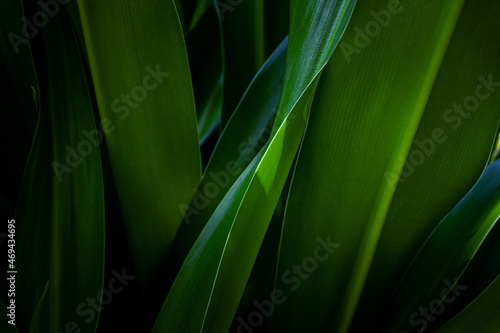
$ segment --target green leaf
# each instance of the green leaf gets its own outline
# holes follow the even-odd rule
[[[271,138],[237,180],[213,214],[192,248],[167,298],[152,332],[169,330],[176,331],[181,328],[189,331],[212,332],[228,330],[239,302],[280,194],[297,151],[306,126],[310,107],[318,81],[319,73],[328,57],[311,58],[311,53],[303,52],[303,57],[291,57],[286,67],[316,60],[317,67],[306,66],[306,71],[312,71],[306,75],[302,75],[298,82],[305,90],[288,109],[282,109],[281,125],[277,128]],[[347,23],[345,16],[349,17],[354,3],[329,3],[325,6],[336,14],[325,18],[330,24],[324,24],[321,31],[332,41],[319,48],[318,52],[334,48],[339,35],[343,32]],[[296,47],[306,43],[307,34],[296,34],[290,42],[296,52],[302,52],[306,47]],[[297,3],[295,11],[310,14],[301,3]],[[185,306],[194,303],[198,305],[194,308]],[[323,10],[326,8],[315,8],[311,10]],[[344,6],[351,9],[344,11]],[[291,90],[296,88],[289,84]]]
[[[216,7],[207,11],[199,23],[186,40],[187,50],[189,55],[197,113],[198,125],[198,131],[200,139],[201,146],[206,140],[219,125],[222,109],[222,105],[224,81],[224,48],[222,28],[222,24],[219,19]]]
[[[228,329],[235,313],[258,253],[274,210],[297,152],[308,119],[302,115],[309,110],[313,98],[300,100],[271,141],[263,150],[264,154],[261,159],[257,156],[259,163],[257,168],[252,174],[250,183],[234,217],[226,215],[220,224],[230,223],[231,228],[225,243],[224,251],[219,255],[220,260],[206,315],[204,319],[203,332],[212,332]],[[211,251],[211,244],[207,243],[204,251]],[[308,89],[315,90],[317,80]],[[307,90],[304,94],[310,94]]]
[[[283,88],[277,115],[273,128],[273,134],[281,125],[283,120],[302,96],[308,85],[316,78],[327,62],[341,37],[354,9],[356,1],[343,0],[335,1],[320,1],[306,2],[298,0],[292,0],[290,4],[290,42],[287,54],[287,66],[285,72]],[[314,94],[314,90],[310,92]]]
[[[417,1],[402,3],[389,2],[389,8],[383,8],[378,1],[365,1],[357,6],[339,47],[334,53],[322,76],[311,111],[311,116],[294,174],[285,217],[277,276],[277,288],[285,292],[288,300],[276,308],[273,323],[275,331],[301,332],[306,331],[323,331],[346,332],[350,325],[362,291],[395,190],[392,183],[387,182],[384,175],[388,172],[399,176],[403,166],[400,156],[407,156],[426,105],[463,3],[459,1],[448,1],[430,4]],[[391,16],[391,22],[382,28],[378,23],[378,34],[366,35],[364,47],[359,46],[359,30],[377,22],[372,15],[374,8],[380,8]],[[315,259],[315,266],[309,260],[318,248],[318,258],[324,258],[316,237],[340,244],[340,248],[330,253],[323,263]],[[360,51],[349,54],[353,47]],[[309,266],[302,270],[302,263]]]
[[[274,287],[275,275],[282,226],[283,222],[285,207],[292,176],[293,172],[289,172],[288,176],[279,199],[275,208],[270,222],[256,258],[242,296],[230,330],[230,332],[236,331],[240,321],[239,317],[246,319],[251,312],[255,311],[255,301],[264,302],[269,299]],[[270,321],[265,319],[263,324],[258,328],[264,332],[268,332]],[[294,163],[290,169],[294,168],[296,159]]]
[[[449,303],[446,296],[452,292],[450,288],[456,284],[463,273],[500,216],[500,161],[496,161],[487,168],[477,184],[441,222],[422,246],[405,275],[391,304],[391,314],[387,319],[391,328],[390,332],[398,332],[402,329],[409,329],[408,317],[422,305],[427,305],[437,298],[437,305],[433,305],[434,310],[443,302]],[[448,287],[447,291],[442,287]]]
[[[500,274],[500,225],[497,220],[488,233],[457,283],[462,286],[466,286],[465,290],[461,288],[459,297],[456,297],[453,301],[438,306],[438,309],[433,316],[434,321],[427,321],[425,317],[413,318],[418,320],[418,327],[426,325],[430,328],[435,329],[441,327],[449,321],[476,299]],[[437,305],[434,302],[432,306]],[[435,302],[439,301],[438,298]]]
[[[106,142],[131,249],[138,275],[139,282],[154,295],[158,294],[151,283],[153,278],[161,279],[161,275],[156,275],[165,259],[183,216],[178,207],[179,203],[190,201],[193,194],[192,189],[198,185],[201,175],[201,168],[195,109],[189,68],[182,30],[173,1],[113,1],[79,0],[78,3],[90,66],[102,123],[107,127]]]
[[[272,1],[264,1],[264,30],[265,52],[266,56],[272,53],[276,47],[289,33],[289,16],[290,0],[276,0]]]
[[[222,1],[218,2],[220,15],[222,22],[224,36],[225,54],[225,86],[221,123],[221,130],[225,127],[237,105],[252,79],[264,63],[264,21],[263,4],[264,0],[245,0],[232,2]]]
[[[219,220],[223,220],[225,216],[234,216],[237,212],[239,203],[242,199],[251,180],[248,176],[254,171],[257,165],[256,158],[242,174],[231,188],[226,197],[227,199],[216,210],[205,228],[206,234],[202,233],[193,247],[175,281],[153,328],[152,332],[176,331],[201,332],[207,306],[206,302],[210,296],[211,288],[207,288],[215,278],[216,271],[212,265],[205,264],[215,259],[215,255],[219,255],[223,249],[231,224],[215,223]],[[205,250],[207,243],[213,243],[209,251]],[[189,284],[195,288],[185,288]],[[201,260],[204,264],[199,264]]]
[[[498,22],[500,15],[500,3],[476,3],[468,1],[464,6],[436,78],[411,148],[407,154],[397,158],[401,161],[406,160],[400,177],[387,173],[383,176],[390,180],[394,179],[396,190],[387,215],[379,243],[359,306],[353,329],[368,330],[379,317],[389,298],[417,251],[435,227],[444,217],[467,193],[478,180],[485,167],[490,156],[500,117],[500,91],[491,91],[484,87],[484,80],[500,81],[500,66],[496,58],[500,51],[500,45],[489,42],[499,37]],[[478,108],[472,112],[470,107],[458,109],[466,103],[474,103],[474,99],[478,101]],[[486,98],[476,98],[477,93],[486,94]],[[374,310],[373,304],[381,305]],[[485,61],[477,61],[478,57]]]
[[[282,127],[273,138],[272,142],[263,148],[234,184],[214,213],[192,248],[167,298],[152,332],[168,330],[176,331],[181,328],[196,331],[210,332],[228,329],[243,291],[281,190],[301,139],[300,135],[305,128],[306,122],[304,117],[297,115],[307,110],[312,100],[302,100],[296,107],[297,111],[287,117]],[[191,307],[196,303],[197,308]]]
[[[264,32],[261,36],[264,42],[264,49],[265,58],[271,55],[284,38],[288,35],[289,21],[289,0],[276,0],[274,1],[262,1],[263,10],[262,14],[264,19],[263,26]],[[195,29],[207,10],[214,1],[208,0],[198,0],[191,23],[189,33]],[[239,10],[238,8],[242,1],[232,1],[220,0],[215,2],[219,10],[230,15],[234,11]]]
[[[500,223],[496,221],[472,259],[460,280],[460,281],[468,286],[466,295],[457,302],[457,306],[455,308],[455,303],[452,304],[456,314],[480,295],[480,293],[492,283],[500,273]]]
[[[187,31],[186,30],[186,15],[184,5],[191,1],[192,0],[186,1],[178,0],[174,0],[174,2],[179,18],[183,32]]]
[[[205,171],[204,176],[190,206],[183,204],[186,214],[184,219],[186,223],[182,225],[176,239],[175,252],[177,257],[172,260],[183,260],[202,229],[235,180],[267,142],[271,132],[268,127],[275,122],[285,68],[284,63],[289,39],[285,39],[260,70],[245,93],[229,123],[224,130]],[[315,58],[316,65],[311,68],[310,63],[315,55],[305,46],[301,48],[300,43],[311,38],[310,34],[303,36],[299,31],[296,35],[294,48],[297,53],[304,54],[304,62],[309,63],[307,69],[314,72],[301,78],[305,80],[312,80],[319,72],[326,60],[319,57]],[[322,52],[324,59],[335,45],[334,41]],[[210,185],[216,183],[218,190],[217,194],[209,193]],[[334,28],[327,27],[329,35],[335,32]],[[296,56],[287,61],[295,62],[299,61]],[[296,79],[288,69],[290,79]],[[340,24],[347,24],[345,17]],[[350,2],[350,14],[354,5]],[[324,17],[333,21],[336,17]],[[293,85],[289,85],[290,89],[298,89]],[[296,7],[298,12],[302,11],[301,7]],[[173,265],[179,267],[179,263]]]
[[[500,275],[478,298],[463,311],[447,324],[438,331],[438,333],[467,333],[471,332],[494,333],[498,332],[498,328],[500,325],[500,297],[497,296],[500,294]]]
[[[285,61],[288,39],[285,39],[267,61],[259,71],[248,88],[218,142],[205,170],[202,180],[189,207],[187,202],[180,206],[186,213],[182,224],[177,235],[172,252],[175,262],[174,267],[179,268],[201,231],[233,184],[240,175],[266,143],[270,132],[269,127],[274,119],[279,101],[285,65]],[[218,188],[216,193],[210,188],[214,185]]]
[[[30,329],[30,333],[39,332],[41,328],[37,326],[39,325],[39,323],[43,321],[41,317],[44,304],[49,288],[50,283],[48,281],[43,292],[38,302],[33,315],[31,322]]]
[[[497,138],[495,145],[495,148],[491,158],[491,162],[492,162],[497,159],[500,155],[500,134]]]
[[[209,7],[213,2],[212,0],[197,0],[195,2],[193,15],[191,19],[190,24],[188,31],[188,33],[191,33],[195,28]],[[215,2],[216,6],[217,2]]]
[[[96,332],[97,319],[88,323],[76,314],[77,307],[91,295],[95,295],[103,287],[104,251],[104,210],[103,183],[99,147],[84,133],[96,133],[93,114],[83,66],[73,31],[67,28],[70,24],[67,12],[61,7],[58,15],[31,41],[40,91],[40,110],[36,134],[25,171],[15,214],[16,232],[16,251],[17,257],[14,268],[17,272],[16,281],[16,320],[22,332],[27,332],[35,309],[48,281],[50,286],[43,304],[31,323],[33,332],[60,332],[66,330],[67,325],[78,327],[83,332]],[[35,2],[26,7],[28,17],[38,10]]]

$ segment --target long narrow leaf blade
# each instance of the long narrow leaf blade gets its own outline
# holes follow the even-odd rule
[[[346,332],[349,327],[368,273],[382,227],[395,190],[384,178],[384,172],[389,171],[399,174],[403,163],[397,157],[408,152],[450,38],[463,3],[459,1],[444,1],[437,3],[424,3],[420,0],[383,9],[392,16],[392,22],[383,28],[378,23],[379,33],[364,44],[364,48],[349,55],[346,51],[358,37],[360,28],[373,21],[372,10],[380,5],[379,1],[366,1],[358,3],[343,38],[323,73],[311,111],[311,117],[298,160],[287,204],[277,276],[277,289],[286,291],[287,301],[276,308],[272,323],[275,332],[284,331],[294,332],[321,331]],[[318,236],[340,246],[337,251],[329,253],[327,260],[302,268],[318,245]],[[413,18],[409,21],[403,16],[402,10]]]
[[[248,88],[218,142],[206,168],[201,182],[198,187],[191,203],[183,203],[179,207],[184,213],[184,221],[178,232],[172,253],[177,262],[174,267],[179,267],[202,230],[235,181],[250,163],[267,141],[266,137],[269,133],[269,126],[274,119],[280,96],[285,66],[285,60],[288,41],[287,37],[270,57],[259,71]],[[210,189],[215,185],[218,191],[214,192]]]
[[[459,314],[437,332],[440,333],[467,333],[471,332],[496,333],[500,325],[500,275],[478,298]]]
[[[476,185],[444,219],[436,228],[421,248],[408,270],[391,305],[391,311],[387,319],[391,332],[398,332],[402,329],[409,329],[408,317],[423,304],[430,304],[436,297],[439,301],[433,308],[437,308],[445,299],[464,272],[486,237],[500,216],[500,161],[496,161],[488,167]],[[445,286],[449,288],[445,293],[441,292]],[[415,294],[415,290],[420,290],[419,294]]]
[[[145,289],[150,288],[156,272],[160,271],[183,216],[178,207],[179,203],[189,201],[193,195],[192,188],[198,185],[201,175],[201,168],[195,109],[189,68],[182,30],[173,1],[111,1],[79,0],[78,2],[90,65],[101,118],[107,129],[105,135],[114,178],[116,185],[139,281]]]
[[[103,182],[99,147],[91,143],[85,133],[97,133],[84,70],[73,32],[67,28],[70,24],[67,12],[62,7],[60,12],[32,43],[36,70],[40,88],[40,111],[36,134],[24,175],[16,211],[17,287],[17,322],[21,331],[27,332],[36,306],[49,281],[50,285],[44,301],[33,320],[31,332],[60,332],[66,329],[68,322],[72,322],[83,332],[96,332],[97,320],[86,322],[74,312],[86,298],[102,289],[104,264],[104,209]]]
[[[435,227],[444,217],[467,193],[477,181],[487,164],[500,117],[500,91],[490,84],[485,86],[485,82],[492,80],[493,85],[500,79],[500,63],[496,55],[500,54],[500,45],[490,41],[500,37],[499,23],[500,3],[466,1],[447,50],[410,150],[407,154],[400,157],[404,164],[401,175],[387,173],[383,176],[396,187],[395,193],[381,234],[379,243],[359,306],[353,329],[365,330],[372,326],[368,322],[374,322],[382,317],[381,312],[389,299],[387,292],[391,293],[420,247]],[[381,305],[374,310],[373,304]]]
[[[281,113],[286,116],[280,118],[280,125],[274,132],[270,140],[253,160],[228,193],[200,235],[184,264],[167,298],[153,331],[174,330],[182,323],[186,323],[187,316],[191,317],[188,330],[207,332],[223,331],[228,329],[242,294],[275,206],[299,146],[307,122],[309,111],[322,67],[326,64],[328,56],[311,59],[311,54],[306,52],[302,56],[291,57],[286,66],[293,67],[303,62],[317,62],[316,67],[305,66],[307,74],[298,79],[303,90],[291,105],[283,106]],[[324,17],[325,21],[320,30],[333,44],[327,43],[318,49],[320,53],[334,48],[339,37],[343,33],[355,2],[328,2],[327,6],[335,15]],[[293,43],[295,52],[302,51],[308,35],[300,33],[290,37],[289,49]],[[185,307],[186,299],[192,299],[196,294],[199,304],[195,312]],[[231,192],[242,191],[236,201]],[[196,292],[186,292],[188,286],[195,286]],[[201,275],[208,276],[208,279],[200,280]],[[302,8],[301,4],[297,4],[297,12]],[[245,261],[237,259],[245,256]],[[314,24],[310,29],[318,28]]]

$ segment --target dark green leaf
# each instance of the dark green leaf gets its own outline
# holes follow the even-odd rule
[[[102,123],[106,129],[105,136],[115,182],[140,283],[154,295],[160,293],[153,289],[151,283],[156,272],[161,270],[172,241],[183,218],[183,212],[179,210],[179,204],[190,200],[201,176],[200,154],[193,95],[185,45],[180,23],[173,1],[111,1],[79,0],[78,2],[89,61]]]
[[[498,296],[500,293],[500,277],[496,277],[498,278],[471,304],[451,321],[441,329],[437,333],[467,333],[471,332],[492,333],[498,332],[498,328],[500,325],[500,297]]]
[[[24,175],[16,212],[16,259],[15,268],[17,272],[16,291],[17,309],[16,320],[22,332],[27,332],[38,302],[48,282],[50,286],[45,299],[32,322],[32,332],[60,332],[66,330],[67,325],[73,325],[85,332],[95,332],[97,319],[87,323],[76,312],[78,306],[90,296],[102,289],[104,262],[104,217],[103,184],[99,146],[87,136],[96,134],[95,123],[80,54],[72,30],[67,28],[70,24],[67,13],[62,6],[59,12],[32,42],[35,65],[40,88],[40,110],[36,134]],[[33,2],[27,14],[38,8]]]
[[[431,315],[441,302],[449,303],[462,288],[458,280],[461,276],[497,220],[500,216],[500,161],[496,161],[487,168],[477,184],[441,222],[432,233],[424,244],[411,264],[398,288],[396,296],[391,303],[391,314],[387,319],[391,328],[390,332],[398,332],[402,329],[409,329],[408,317],[421,306],[435,303],[430,310]],[[451,288],[457,284],[456,290]]]

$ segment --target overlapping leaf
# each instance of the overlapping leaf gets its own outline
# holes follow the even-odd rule
[[[387,172],[399,175],[418,128],[463,4],[457,0],[423,5],[420,1],[381,6],[375,1],[365,1],[356,8],[347,31],[323,74],[311,112],[311,117],[294,175],[286,212],[277,279],[277,289],[290,291],[287,301],[276,309],[273,324],[276,331],[301,332],[305,330],[344,332],[349,328],[365,282],[394,193],[394,186],[383,177]],[[324,262],[316,261],[316,265],[302,266],[318,245],[316,237],[330,238],[332,243],[340,244],[340,248]],[[288,272],[298,266],[301,272]],[[483,124],[495,116],[485,117]],[[368,320],[365,325],[371,325],[373,321]],[[486,134],[483,143],[488,139]]]
[[[180,267],[195,240],[235,181],[267,141],[270,127],[274,119],[280,96],[285,65],[285,59],[288,39],[285,39],[260,70],[246,91],[234,114],[222,134],[206,168],[201,182],[190,204],[184,203],[179,206],[185,212],[184,223],[180,227],[172,253],[173,259],[178,262],[174,267]],[[210,190],[215,184],[217,191]]]
[[[207,11],[197,26],[187,38],[186,42],[192,76],[198,123],[198,131],[200,139],[201,146],[206,140],[219,125],[221,116],[224,81],[224,49],[223,34],[221,28],[221,23],[218,17],[217,9],[214,8]]]
[[[472,303],[452,320],[438,331],[438,333],[461,333],[476,332],[493,333],[497,332],[500,324],[500,297],[497,296],[500,294],[500,277],[497,277],[495,281]]]
[[[36,133],[24,176],[16,211],[16,248],[17,258],[14,269],[18,272],[16,282],[16,323],[22,332],[58,332],[66,330],[68,323],[84,332],[94,332],[97,326],[97,312],[93,320],[87,322],[75,312],[85,300],[102,289],[104,262],[104,217],[103,184],[99,148],[88,135],[97,138],[93,114],[80,54],[69,22],[68,15],[64,8],[60,8],[60,12],[32,42],[35,64],[40,90],[40,110]],[[25,7],[30,18],[37,9],[35,2],[28,2]],[[44,302],[37,310],[38,315],[32,318],[39,300],[50,282]],[[96,299],[96,306],[100,305],[100,299]]]
[[[498,3],[477,3],[466,1],[447,50],[410,150],[400,161],[406,160],[400,177],[386,173],[385,177],[397,187],[384,226],[358,313],[359,317],[367,318],[364,324],[357,318],[357,329],[362,330],[371,327],[369,323],[381,317],[380,312],[368,305],[388,300],[386,291],[394,289],[416,252],[437,224],[470,189],[479,178],[488,161],[500,117],[500,91],[495,86],[500,79],[500,64],[496,55],[500,53],[500,44],[489,42],[500,37],[497,27],[500,10]]]
[[[163,1],[110,1],[80,0],[78,2],[89,61],[102,123],[107,129],[105,135],[111,163],[132,252],[140,281],[145,289],[149,288],[156,271],[160,271],[183,216],[177,205],[183,202],[189,202],[193,194],[192,189],[198,185],[201,175],[201,168],[195,109],[189,68],[183,34],[173,0]]]
[[[287,67],[296,66],[300,63],[307,62],[313,66],[305,66],[306,73],[299,75],[297,82],[302,91],[297,91],[297,86],[289,85],[289,90],[296,90],[291,104],[283,103],[278,112],[283,115],[270,140],[253,160],[228,193],[202,232],[189,254],[166,300],[153,331],[184,329],[191,331],[211,332],[228,329],[256,257],[270,219],[296,153],[306,125],[310,107],[320,72],[346,25],[355,2],[321,2],[322,6],[309,6],[303,3],[295,3],[294,9],[297,15],[301,13],[307,17],[317,11],[323,10],[333,15],[322,17],[325,21],[320,24],[321,46],[312,49],[311,45],[306,46],[306,40],[311,30],[306,29],[307,34],[296,30],[290,37],[289,48],[295,52],[302,52],[301,55],[287,56]],[[186,307],[196,297],[199,303],[195,310]],[[238,191],[244,191],[237,199],[232,193],[242,193]],[[207,279],[199,280],[203,274]],[[248,184],[242,189],[240,184]],[[192,288],[189,292],[188,285]],[[221,213],[227,210],[227,214]],[[240,260],[244,256],[245,261]]]
[[[398,288],[397,295],[391,303],[391,315],[387,317],[390,332],[398,332],[409,328],[411,322],[407,318],[423,304],[427,305],[433,303],[429,312],[431,316],[436,309],[445,307],[445,303],[440,307],[441,302],[449,303],[456,298],[454,288],[459,292],[464,290],[460,285],[460,278],[486,237],[500,216],[500,161],[496,161],[487,168],[479,181],[474,187],[447,216],[443,219],[420,249],[408,270],[402,282]]]
[[[252,79],[263,64],[265,60],[264,47],[264,17],[263,6],[264,0],[245,0],[247,1],[218,2],[220,16],[222,23],[224,36],[225,54],[225,88],[221,121],[221,129],[225,127],[245,91]]]

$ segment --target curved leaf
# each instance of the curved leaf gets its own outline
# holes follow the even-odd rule
[[[500,3],[477,3],[467,1],[464,6],[449,44],[417,131],[408,154],[397,157],[405,163],[401,175],[386,173],[384,177],[397,187],[381,233],[379,243],[363,293],[353,329],[366,330],[379,318],[393,290],[421,245],[439,222],[467,193],[477,181],[487,164],[500,117],[500,91],[491,92],[482,82],[491,78],[496,82],[500,80],[500,65],[496,56],[500,51],[500,45],[489,42],[500,37],[498,26],[500,14]],[[472,108],[468,105],[475,101],[479,103]],[[380,304],[377,308],[373,309],[373,304]],[[478,57],[485,61],[477,61]]]
[[[17,322],[21,331],[27,332],[35,309],[48,281],[50,286],[38,316],[33,317],[32,332],[58,332],[66,330],[68,323],[72,323],[84,332],[96,332],[97,320],[86,322],[75,313],[82,301],[102,289],[104,262],[104,210],[103,183],[99,148],[87,136],[97,133],[82,62],[72,30],[67,28],[70,24],[67,12],[61,7],[58,14],[31,42],[40,89],[40,108],[38,124],[32,148],[24,174],[16,211],[16,246],[17,260],[15,266],[17,273],[16,297],[17,301]],[[26,7],[27,16],[31,17],[37,6],[34,2]]]
[[[30,328],[30,333],[41,331],[39,327],[37,327],[42,320],[41,315],[42,315],[42,311],[49,287],[50,283],[48,281],[43,292],[39,299],[32,318]]]
[[[277,276],[277,289],[286,291],[287,301],[275,309],[272,323],[275,331],[301,332],[305,331],[346,332],[350,325],[368,274],[382,228],[394,194],[394,188],[383,176],[388,171],[399,175],[403,165],[399,158],[408,153],[461,9],[463,1],[444,1],[432,4],[415,1],[405,3],[389,2],[390,6],[383,9],[392,20],[383,29],[374,18],[372,12],[381,5],[379,1],[365,1],[358,4],[340,44],[323,73],[311,111],[311,115],[294,174],[285,214]],[[321,262],[315,259],[316,265],[304,266],[318,245],[317,237],[339,244],[340,248]],[[373,33],[362,49],[350,54],[345,51],[358,47],[360,27],[365,26],[378,24],[378,35]],[[318,258],[324,258],[324,251],[318,254]]]
[[[266,55],[271,54],[279,43],[289,34],[289,16],[290,0],[275,0],[273,1],[264,1],[264,30],[265,52]]]
[[[459,279],[500,216],[500,160],[488,166],[476,185],[440,223],[422,246],[406,273],[391,304],[391,315],[387,319],[391,328],[390,332],[397,332],[409,326],[408,317],[422,305],[432,304],[434,299],[438,300],[432,308],[437,309],[442,302],[448,302],[447,295],[451,293],[460,293],[461,287],[457,283]],[[431,317],[434,310],[430,309]],[[456,290],[452,288],[457,284]],[[416,295],[415,290],[420,290]]]
[[[451,302],[443,304],[444,308],[439,307],[441,311],[434,314],[435,320],[431,322],[423,319],[427,318],[419,318],[419,327],[426,325],[432,329],[441,327],[457,315],[474,301],[500,274],[500,225],[497,220],[488,233],[457,283],[467,287],[460,292],[460,295]]]
[[[221,17],[224,36],[225,56],[225,86],[221,123],[221,130],[225,127],[252,79],[261,67],[265,61],[264,44],[263,0],[218,1],[220,17]]]
[[[201,231],[240,174],[244,170],[267,141],[269,123],[273,121],[281,92],[281,86],[285,65],[285,59],[288,42],[288,38],[286,38],[261,68],[245,93],[236,110],[222,134],[207,165],[201,182],[190,205],[182,204],[178,207],[185,212],[184,222],[181,226],[175,240],[172,253],[176,257],[172,259],[177,262],[174,266],[179,268]],[[216,194],[209,188],[217,185],[217,190]]]
[[[498,332],[498,328],[500,325],[500,296],[500,275],[478,298],[463,311],[447,324],[438,331],[438,333],[467,333],[471,332],[494,333]]]
[[[89,61],[101,118],[107,127],[105,137],[132,253],[138,274],[138,280],[145,289],[152,288],[152,278],[162,279],[154,273],[159,271],[183,217],[178,208],[179,203],[189,201],[193,195],[192,188],[198,185],[201,175],[200,155],[193,95],[185,45],[180,23],[173,1],[113,1],[79,0],[78,2]],[[151,294],[158,295],[158,291],[149,290]]]
[[[342,36],[353,11],[356,1],[343,0],[333,1],[319,1],[305,2],[298,0],[292,0],[290,4],[290,42],[287,54],[287,65],[284,77],[283,90],[278,108],[278,113],[273,126],[273,134],[281,126],[282,122],[302,96],[308,85],[316,78],[327,62]]]
[[[214,332],[227,330],[229,328],[268,225],[298,148],[307,123],[307,119],[321,69],[326,62],[327,56],[312,60],[310,53],[305,52],[302,57],[292,57],[285,67],[295,66],[303,62],[318,62],[317,67],[306,66],[306,71],[312,71],[307,75],[303,75],[297,83],[305,89],[290,106],[283,106],[281,124],[274,132],[272,137],[232,187],[218,207],[191,250],[166,300],[153,331],[176,330],[185,325],[189,316],[188,331]],[[319,25],[322,31],[333,43],[324,45],[326,49],[335,48],[335,41],[345,28],[351,11],[344,11],[344,6],[351,9],[354,3],[329,3],[324,5],[336,15],[324,17],[330,24]],[[295,46],[305,44],[307,35],[297,34],[290,41],[289,47],[293,44],[295,49],[302,51],[302,47]],[[186,307],[195,296],[198,304],[195,310]],[[295,11],[310,14],[303,10],[304,3],[296,3]],[[240,193],[235,200],[235,193]],[[318,28],[314,24],[311,29]],[[320,47],[318,52],[325,50]],[[206,277],[201,281],[200,276]],[[192,290],[187,291],[189,285]]]
[[[189,33],[194,30],[205,13],[211,4],[213,0],[196,0],[194,6],[193,17],[191,18],[190,25],[188,30],[188,34]],[[217,4],[217,2],[214,3]]]
[[[218,17],[217,9],[216,8],[207,11],[199,23],[186,40],[187,50],[189,55],[197,113],[198,125],[198,131],[200,139],[200,145],[202,145],[210,135],[219,125],[221,116],[224,80],[224,45],[222,29],[222,25]]]

